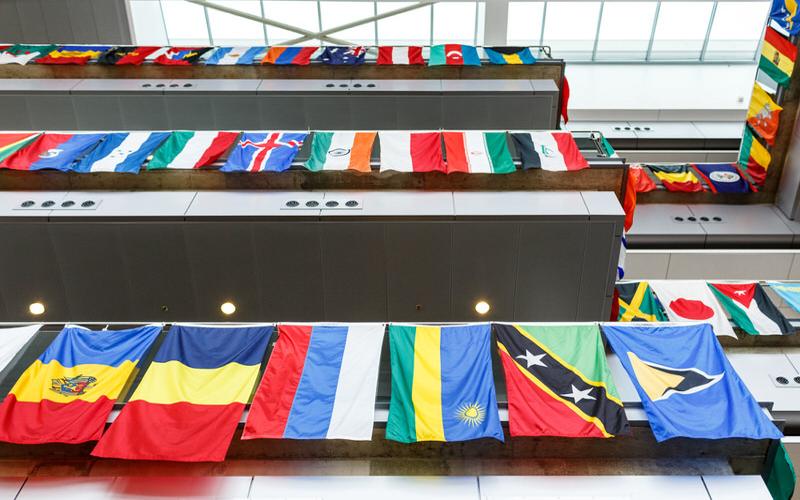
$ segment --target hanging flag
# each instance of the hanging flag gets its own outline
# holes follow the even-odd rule
[[[655,190],[657,186],[650,176],[648,175],[646,170],[640,165],[631,165],[629,168],[629,174],[634,180],[636,193],[640,193],[649,192]]]
[[[625,275],[625,262],[627,250],[627,241],[626,232],[623,228],[623,233],[621,237],[619,255],[618,259],[617,274],[617,280],[623,279]]]
[[[241,439],[267,438],[372,440],[372,436],[380,357],[385,328],[385,324],[355,324],[347,325],[279,325],[277,341],[273,349],[263,378],[256,392]]]
[[[522,161],[523,169],[540,169],[550,171],[571,171],[589,168],[589,164],[578,148],[571,133],[564,132],[547,131],[543,132],[510,132]]]
[[[260,46],[254,47],[222,47],[216,48],[209,58],[205,62],[206,65],[252,65],[261,60],[258,56],[264,53],[268,47]]]
[[[756,139],[750,130],[746,125],[740,148],[738,162],[741,166],[752,179],[755,184],[762,185],[767,177],[767,170],[771,162],[771,155],[767,149]]]
[[[647,164],[646,166],[661,182],[667,191],[676,192],[700,192],[705,191],[705,189],[688,164],[678,164],[664,165]]]
[[[447,173],[459,172],[470,173],[510,173],[517,170],[509,151],[505,132],[491,132],[469,131],[464,132],[444,131],[443,135],[446,154],[446,163]]]
[[[521,64],[528,65],[536,63],[536,59],[528,47],[484,47],[484,50],[491,64],[500,65],[517,65]]]
[[[568,111],[568,107],[570,96],[570,89],[568,81],[565,74],[562,79],[561,98],[561,113],[564,123],[567,124],[569,120]]]
[[[663,306],[670,320],[676,322],[706,322],[712,324],[715,334],[736,337],[736,336],[725,314],[704,281],[696,280],[650,280],[649,284]]]
[[[7,64],[15,64],[24,65],[49,53],[57,49],[58,45],[33,45],[15,44],[0,51],[0,65]]]
[[[306,168],[312,171],[329,170],[352,170],[367,173],[371,172],[370,160],[376,132],[319,132],[315,131],[313,136],[310,157],[305,164]]]
[[[768,450],[764,468],[761,475],[773,499],[791,499],[794,493],[797,482],[797,478],[791,458],[784,444],[781,441],[778,446],[770,446]]]
[[[26,133],[0,133],[0,162],[17,151],[23,148],[29,144],[41,134],[28,132]]]
[[[166,51],[154,59],[154,63],[160,65],[194,65],[200,60],[201,56],[212,49],[211,47],[169,47]]]
[[[770,12],[770,19],[776,23],[791,35],[797,35],[800,31],[800,24],[798,24],[798,5],[796,0],[773,0]]]
[[[236,145],[228,157],[227,161],[220,170],[224,172],[281,172],[289,169],[308,134],[304,132],[244,132]]]
[[[713,193],[748,193],[756,189],[746,180],[737,163],[704,163],[702,164],[690,164],[700,178],[704,180]]]
[[[0,329],[0,372],[6,369],[14,359],[28,344],[33,337],[41,328],[41,324],[27,326],[7,328]]]
[[[380,171],[394,170],[404,172],[430,172],[435,171],[446,172],[442,155],[441,138],[441,132],[378,131],[378,135],[380,143]]]
[[[742,438],[759,439],[780,439],[782,434],[764,413],[730,364],[710,325],[702,324],[681,326],[631,325],[606,325],[601,326],[606,338],[633,382],[642,402],[656,440],[660,442],[676,437],[705,439]]]
[[[649,286],[648,282],[644,281],[633,282],[617,283],[615,287],[615,294],[617,298],[618,308],[618,313],[612,321],[627,322],[661,322],[668,321],[668,318],[664,312],[661,305],[655,297]]]
[[[196,169],[210,165],[222,156],[235,141],[239,134],[238,132],[196,131],[174,131],[170,136],[155,152],[153,157],[147,165],[147,170],[162,169]]]
[[[733,323],[746,333],[752,335],[782,335],[794,333],[794,328],[768,297],[760,284],[755,282],[743,283],[726,283],[708,282],[708,285],[720,303],[731,317]]]
[[[120,133],[109,133],[101,143],[73,167],[73,171],[83,173],[103,172],[138,173],[143,163],[161,143],[169,137],[170,132],[124,132]]]
[[[108,46],[84,45],[65,45],[53,50],[35,61],[38,64],[72,64],[83,65],[98,58],[112,47]]]
[[[348,47],[340,46],[327,46],[323,48],[322,53],[316,58],[324,64],[333,65],[359,65],[365,63],[366,49],[361,46]]]
[[[149,460],[165,460],[191,462],[223,460],[257,379],[260,365],[273,330],[272,326],[231,326],[209,327],[182,325],[173,325],[137,388],[115,421],[93,450],[92,455],[98,457]]]
[[[425,63],[422,53],[422,46],[380,46],[378,49],[377,65],[424,65]]]
[[[309,65],[311,58],[318,49],[317,47],[270,47],[261,63],[263,64],[286,65]]]
[[[480,66],[481,62],[476,47],[468,45],[456,44],[446,44],[442,45],[435,45],[431,47],[428,65],[433,66],[447,65],[454,66]]]
[[[139,47],[114,47],[100,55],[97,62],[100,64],[111,65],[141,65],[147,57],[157,51],[161,47],[147,46],[141,46]]]
[[[788,87],[792,74],[797,55],[797,49],[794,44],[772,28],[767,26],[765,32],[758,68],[778,84],[784,87]]]
[[[389,334],[392,383],[389,413],[386,429],[386,439],[407,443],[422,441],[462,441],[487,437],[504,440],[498,413],[491,364],[490,343],[491,329],[489,323],[458,326],[433,326],[389,325]]]
[[[161,331],[161,325],[150,325],[132,329],[115,331],[93,331],[77,326],[66,326],[39,358],[21,375],[0,407],[0,441],[24,444],[34,444],[55,442],[75,444],[99,439],[109,414],[138,363]]]
[[[24,148],[18,149],[0,163],[0,168],[5,168],[17,170],[30,170],[55,169],[65,171],[70,170],[73,163],[79,158],[91,150],[106,134],[96,134],[82,133],[68,134],[46,133],[40,135],[30,142]]]
[[[775,103],[767,92],[756,82],[754,84],[753,91],[747,114],[747,122],[758,135],[764,139],[770,145],[774,145],[774,140],[778,129],[780,113],[783,108]]]
[[[770,281],[768,284],[772,290],[778,294],[789,306],[797,312],[800,312],[800,283],[790,283],[774,281]]]
[[[599,328],[596,324],[555,325],[493,324],[507,388],[510,436],[542,436],[607,438],[630,432],[629,425],[617,390],[611,377]]]

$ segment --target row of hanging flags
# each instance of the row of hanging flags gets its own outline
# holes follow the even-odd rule
[[[339,131],[293,132],[174,131],[170,132],[142,132],[58,133],[44,132],[0,133],[0,168],[29,171],[49,169],[82,173],[107,172],[138,173],[146,162],[146,170],[179,169],[201,169],[221,164],[222,172],[281,172],[289,169],[307,138],[312,133],[309,158],[303,165],[310,171],[349,170],[359,172],[370,172],[373,147],[377,141],[380,146],[380,171],[420,172],[509,173],[518,170],[509,146],[509,137],[524,169],[539,169],[551,171],[573,171],[590,167],[569,131]]]
[[[649,192],[657,189],[659,182],[667,191],[674,192],[744,193],[756,192],[766,177],[766,172],[760,177],[756,178],[754,169],[750,169],[745,172],[740,163],[734,162],[724,163],[706,163],[632,164],[629,168],[629,176],[637,193]]]
[[[715,334],[736,337],[732,324],[748,335],[787,335],[795,333],[795,329],[771,299],[760,282],[741,282],[689,280],[650,280],[618,282],[615,288],[615,302],[612,311],[612,321],[625,322],[706,322],[712,324]],[[767,282],[770,288],[796,311],[800,312],[800,285],[780,282]]]
[[[391,369],[391,395],[385,438],[399,442],[462,441],[483,438],[505,439],[498,410],[491,356],[493,336],[507,385],[509,435],[609,438],[630,433],[624,408],[607,363],[602,336],[614,350],[640,396],[657,441],[676,437],[778,439],[783,436],[761,409],[727,359],[709,324],[534,324],[486,323],[445,326],[386,324],[278,324],[276,341],[259,383],[259,371],[275,329],[273,325],[219,326],[176,324],[169,329],[135,389],[110,427],[105,429],[110,412],[160,334],[164,325],[149,325],[126,330],[96,331],[68,324],[39,357],[22,374],[0,406],[0,440],[20,444],[98,442],[91,455],[109,458],[186,461],[223,461],[255,387],[241,439],[327,439],[372,440],[381,352],[387,330]],[[2,330],[0,352],[6,364],[40,327],[36,326]]]
[[[76,45],[15,45],[0,45],[0,64],[78,64],[96,63],[107,65],[140,65],[145,62],[160,65],[260,65],[308,65],[313,61],[330,65],[360,65],[368,61],[367,56],[371,49],[377,49],[377,56],[373,61],[378,65],[419,65],[438,66],[481,66],[483,60],[492,65],[520,64],[525,65],[535,64],[537,60],[530,47],[479,47],[461,44],[444,44],[427,47],[419,46],[381,46],[375,47],[357,46],[293,47],[280,46],[220,47],[179,47]]]

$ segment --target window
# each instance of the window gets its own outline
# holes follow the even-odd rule
[[[213,42],[217,45],[232,45],[236,46],[261,45],[265,44],[265,32],[264,27],[261,23],[223,12],[212,9],[207,9]],[[259,16],[262,15],[260,0],[210,0],[215,3],[240,11]]]
[[[171,45],[179,46],[184,45],[206,45],[210,43],[208,28],[205,18],[204,7],[179,0],[164,0],[161,5],[167,36]]]
[[[431,18],[432,6],[428,5],[420,8],[382,19],[378,21],[378,42],[382,45],[427,45],[431,43]],[[416,2],[395,2],[383,1],[377,3],[377,9],[379,14],[405,7],[411,5]]]
[[[265,17],[314,32],[320,31],[320,27],[317,1],[306,0],[265,0],[263,4]],[[303,36],[297,33],[279,28],[267,26],[267,34],[270,44],[276,45]],[[314,39],[302,42],[302,45],[311,45],[315,46],[320,44],[319,40]]]
[[[453,43],[476,44],[476,2],[441,2],[433,5],[433,44]]]
[[[507,37],[509,45],[538,45],[541,41],[542,23],[544,15],[544,2],[509,2],[508,20]]]
[[[721,60],[725,61],[746,60],[754,60],[762,32],[764,28],[769,9],[769,4],[765,2],[721,2],[718,3],[709,37],[705,56],[705,60]]]
[[[672,1],[661,3],[652,49],[651,60],[699,60],[708,28],[713,5],[711,1]]]
[[[162,15],[161,6],[158,1],[146,0],[132,0],[130,3],[131,19],[135,43],[143,45],[164,45],[169,44]]]
[[[370,1],[331,1],[327,0],[320,2],[321,10],[322,29],[330,29],[345,24],[374,16],[374,3]],[[330,36],[344,39],[355,44],[364,45],[375,45],[375,23],[371,22],[330,34]]]
[[[549,1],[547,5],[544,22],[545,23],[543,44],[551,46],[553,57],[580,60],[591,59],[600,11],[600,1],[562,1],[557,2]]]
[[[657,3],[650,1],[608,1],[604,3],[597,44],[596,60],[644,60],[647,54]]]

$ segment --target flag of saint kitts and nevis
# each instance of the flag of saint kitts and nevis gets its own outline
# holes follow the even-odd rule
[[[220,171],[225,172],[281,172],[290,168],[299,150],[302,146],[308,134],[304,132],[244,132]]]
[[[738,162],[757,185],[763,184],[767,175],[767,170],[771,162],[771,155],[765,146],[761,144],[751,131],[746,125],[740,147]]]
[[[378,131],[378,136],[380,144],[380,172],[392,170],[403,172],[430,172],[434,171],[445,172],[445,166],[442,154],[441,132]]]
[[[631,282],[617,283],[615,287],[615,294],[617,298],[616,308],[611,308],[617,310],[616,314],[612,314],[612,321],[627,322],[655,322],[668,321],[668,318],[664,312],[662,307],[656,298],[646,281],[641,281],[637,282]]]
[[[466,173],[510,173],[517,170],[509,150],[505,132],[457,131],[443,131],[443,136],[445,145],[447,173],[461,172]]]
[[[220,131],[174,131],[170,136],[154,153],[153,157],[147,165],[147,170],[168,169],[196,169],[210,165],[220,158],[231,146],[239,135],[239,132]]]
[[[617,390],[611,378],[599,327],[595,324],[553,325],[493,324],[506,381],[509,413],[509,428],[511,436],[545,436],[606,438],[629,433],[629,425]]]
[[[187,325],[173,325],[133,394],[109,429],[99,441],[91,455],[100,457],[149,460],[166,460],[190,462],[223,460],[257,379],[260,366],[273,330],[273,326],[222,326],[210,327]]]
[[[269,48],[264,58],[262,59],[261,64],[288,65],[309,65],[311,58],[318,49],[317,47],[287,47],[275,46]]]
[[[137,365],[161,331],[162,325],[150,325],[132,329],[93,331],[77,326],[66,326],[44,352],[19,378],[0,407],[0,440],[19,444],[60,443],[80,443],[99,439],[105,426],[107,418],[120,394]]]
[[[421,46],[380,46],[378,49],[378,56],[376,62],[377,65],[421,65],[425,64]]]
[[[149,56],[161,48],[160,47],[150,46],[143,46],[139,47],[115,47],[102,54],[98,59],[98,64],[115,65],[141,65],[145,60]]]
[[[29,144],[40,135],[39,133],[25,132],[20,133],[0,133],[0,163],[6,158]]]
[[[708,282],[710,288],[719,302],[729,314],[734,324],[750,335],[782,335],[794,333],[794,328],[769,298],[758,282],[734,283]]]
[[[294,325],[282,324],[278,326],[278,339],[273,349],[263,378],[256,392],[241,439],[270,438],[371,440],[373,432],[375,404],[380,360],[385,328],[385,324]]]
[[[540,169],[550,171],[571,171],[589,168],[588,162],[581,153],[570,132],[553,132],[549,131],[535,132],[510,132],[522,162],[523,169]]]
[[[407,443],[422,441],[462,441],[486,437],[504,440],[497,407],[491,360],[490,345],[491,328],[488,323],[458,326],[389,325],[389,332],[392,384],[389,414],[386,429],[386,439]]]
[[[72,64],[83,65],[98,58],[112,47],[108,46],[81,45],[66,45],[53,50],[44,56],[34,61],[38,64]]]
[[[443,65],[454,66],[480,66],[481,62],[476,47],[468,45],[456,44],[445,44],[431,46],[428,66],[439,66]]]
[[[366,173],[371,172],[370,160],[374,141],[377,133],[373,131],[357,132],[352,131],[322,132],[315,131],[313,135],[310,157],[305,164],[306,168],[312,171],[329,170],[351,170]]]
[[[524,64],[528,65],[536,63],[536,59],[528,47],[485,47],[484,50],[491,64],[504,65],[510,64],[513,65]]]
[[[788,87],[793,72],[794,66],[797,56],[797,49],[794,44],[775,30],[768,26],[765,32],[758,68],[778,84],[784,87]]]
[[[32,170],[52,169],[67,171],[71,169],[75,161],[87,153],[104,138],[106,134],[84,133],[67,134],[53,133],[45,133],[38,136],[23,147],[16,150],[0,162],[0,168],[6,168],[16,170]]]

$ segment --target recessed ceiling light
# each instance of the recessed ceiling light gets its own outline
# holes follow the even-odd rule
[[[478,314],[483,315],[487,314],[490,310],[491,308],[489,304],[485,301],[480,301],[475,304],[475,310]]]
[[[33,315],[40,315],[44,313],[45,311],[45,307],[43,303],[39,302],[34,302],[29,305],[29,312]]]
[[[236,305],[231,302],[226,302],[222,304],[221,303],[220,309],[222,313],[226,315],[230,315],[234,313],[236,310]]]

